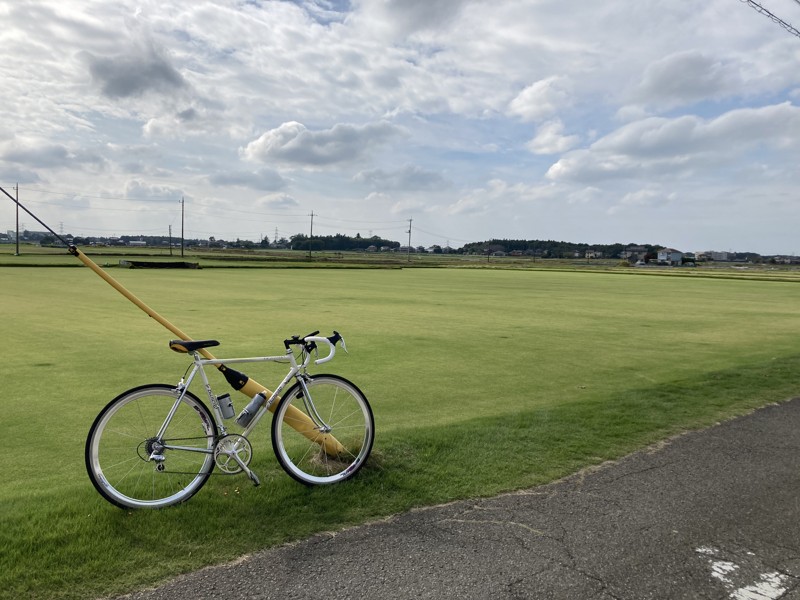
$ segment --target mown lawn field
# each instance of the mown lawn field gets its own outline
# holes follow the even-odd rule
[[[88,598],[120,593],[265,547],[420,506],[533,486],[620,456],[655,441],[797,395],[800,388],[800,283],[780,280],[642,276],[608,273],[480,269],[294,269],[110,270],[115,277],[150,306],[193,337],[220,339],[217,357],[280,353],[286,335],[338,329],[345,335],[349,351],[318,370],[337,372],[359,384],[372,403],[378,429],[373,457],[357,479],[332,487],[308,489],[284,475],[273,458],[266,425],[256,431],[254,467],[264,483],[255,489],[244,476],[216,476],[187,504],[160,511],[123,512],[99,498],[84,471],[84,439],[97,412],[120,391],[146,382],[176,383],[188,364],[186,357],[167,350],[170,334],[86,268],[0,267],[0,305],[3,319],[0,394],[3,482],[0,486],[0,596],[40,598]],[[265,365],[244,370],[265,385],[280,378],[282,367]],[[222,377],[210,374],[219,394],[227,389]],[[237,412],[248,401],[234,392]]]

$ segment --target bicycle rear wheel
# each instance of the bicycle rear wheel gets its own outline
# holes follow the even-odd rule
[[[199,490],[209,477],[214,466],[213,450],[217,434],[216,424],[206,406],[194,395],[187,391],[181,400],[175,387],[163,384],[152,384],[131,389],[111,401],[100,413],[91,427],[86,443],[85,452],[86,468],[93,485],[106,500],[121,508],[160,508],[186,501]]]
[[[317,413],[330,428],[329,434],[341,444],[339,452],[334,455],[325,452],[321,444],[326,434],[318,427],[310,427],[292,421],[289,408],[293,407],[309,416],[309,409],[299,384],[293,385],[283,396],[276,407],[272,424],[272,443],[277,459],[285,471],[296,480],[307,485],[331,484],[348,479],[357,473],[369,456],[374,438],[374,420],[370,406],[365,396],[354,384],[343,378],[335,375],[318,375],[308,378],[306,385]]]

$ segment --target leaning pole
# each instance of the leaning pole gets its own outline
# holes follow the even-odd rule
[[[13,196],[0,185],[0,191],[15,203],[17,207],[22,209],[68,247],[70,253],[77,257],[84,265],[88,267],[135,305],[167,329],[184,340],[191,340],[189,336],[153,310],[102,269],[74,245],[70,244]],[[320,434],[316,429],[312,420],[300,410],[290,406],[287,412],[287,423],[307,438],[319,444],[328,455],[335,456],[343,452],[344,448],[331,434]],[[254,380],[221,364],[216,367],[224,375],[233,388],[252,398],[256,393],[263,392],[268,396],[272,396],[272,392]],[[205,349],[200,349],[200,353],[209,360],[215,360],[214,356]],[[273,413],[277,403],[273,403],[270,408]]]
[[[68,250],[72,254],[120,293],[149,316],[181,339],[188,340],[192,338],[148,306],[102,269],[79,249],[73,245]],[[307,438],[320,444],[325,452],[333,457],[339,454],[345,449],[331,434],[320,434],[313,422],[306,414],[290,405],[286,422]],[[223,363],[216,366],[236,390],[251,398],[256,394],[263,391],[268,397],[273,393],[254,380],[242,374],[227,368]],[[200,353],[209,360],[215,360],[214,356],[205,349],[199,349]],[[277,402],[271,405],[270,410],[274,412]]]

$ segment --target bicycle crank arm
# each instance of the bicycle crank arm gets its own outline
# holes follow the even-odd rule
[[[253,483],[256,487],[260,485],[260,481],[258,477],[240,458],[237,453],[230,453],[229,455],[239,466],[248,476]]]

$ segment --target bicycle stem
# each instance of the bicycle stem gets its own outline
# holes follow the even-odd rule
[[[185,340],[191,340],[192,338],[148,306],[102,269],[76,246],[70,245],[68,251],[72,254],[121,294],[157,322],[176,335]],[[328,455],[335,456],[343,452],[344,448],[333,436],[327,433],[320,435],[312,419],[302,412],[291,405],[285,421],[307,438],[318,443]],[[237,390],[250,398],[259,392],[266,391],[268,397],[273,393],[250,377],[246,383]],[[204,348],[197,350],[206,359],[215,360],[214,356]],[[227,367],[221,364],[216,366],[221,372]],[[271,413],[275,410],[277,403],[273,403],[270,409]]]

